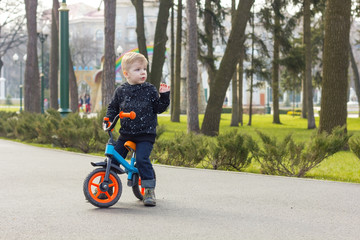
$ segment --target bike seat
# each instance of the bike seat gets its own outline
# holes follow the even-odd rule
[[[135,143],[131,141],[126,141],[124,145],[129,151],[136,151],[136,143]]]

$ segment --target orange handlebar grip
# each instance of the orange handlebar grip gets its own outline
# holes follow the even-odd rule
[[[109,121],[109,118],[108,117],[104,117],[104,121]]]
[[[132,120],[136,118],[136,113],[133,111],[132,111],[129,113],[125,113],[121,111],[119,115],[119,116],[121,119],[125,117],[130,118]]]

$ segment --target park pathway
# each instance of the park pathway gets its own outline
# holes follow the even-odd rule
[[[100,161],[104,158],[87,155],[36,147],[0,139],[0,239],[8,240],[37,239],[55,240],[60,239],[92,239],[96,240],[103,239],[189,239],[296,240],[301,239],[312,240],[360,240],[360,184],[355,184],[261,175],[207,170],[180,168],[155,165],[157,176],[157,206],[153,208],[146,208],[133,195],[130,188],[126,186],[125,176],[121,176],[123,183],[123,193],[119,202],[109,209],[99,209],[86,202],[82,192],[83,179],[92,170],[91,161]]]

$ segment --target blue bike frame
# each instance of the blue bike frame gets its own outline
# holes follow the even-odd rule
[[[105,151],[105,155],[109,157],[110,159],[111,155],[113,158],[111,159],[114,159],[125,168],[128,173],[128,181],[132,181],[132,177],[134,173],[139,174],[138,168],[137,170],[134,165],[136,160],[135,159],[135,152],[133,152],[130,164],[115,150],[114,145],[110,144],[107,144],[106,147]]]
[[[112,131],[116,124],[119,118],[128,117],[133,120],[136,116],[135,112],[126,113],[120,112],[120,114],[116,116],[110,126],[104,125],[104,130],[108,132],[110,138],[107,144],[106,143],[105,156],[107,157],[107,161],[94,163],[92,162],[91,164],[96,167],[101,167],[106,168],[106,174],[105,172],[104,183],[109,181],[110,170],[112,169],[118,174],[128,173],[128,186],[132,186],[136,185],[134,176],[139,174],[139,172],[135,165],[136,160],[135,155],[135,151],[132,151],[132,155],[130,165],[115,149],[116,142],[113,139]],[[117,165],[112,163],[113,159],[114,160],[125,168],[125,171]]]

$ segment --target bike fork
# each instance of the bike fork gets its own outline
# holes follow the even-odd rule
[[[135,179],[132,171],[129,171],[128,176],[128,180],[127,185],[130,187],[134,186],[134,185],[138,183],[135,183]],[[134,166],[135,164],[135,151],[132,152],[131,162],[131,166]]]
[[[107,161],[106,170],[104,181],[109,182],[109,178],[111,165],[112,160],[111,157],[107,157]]]

